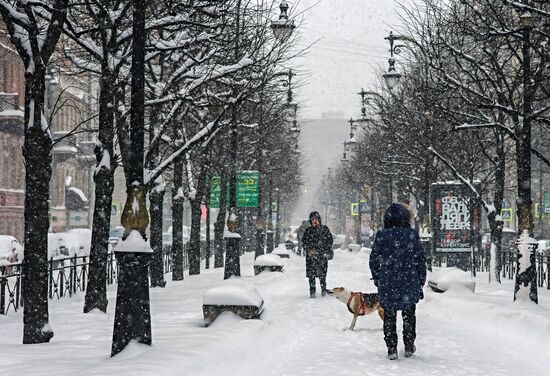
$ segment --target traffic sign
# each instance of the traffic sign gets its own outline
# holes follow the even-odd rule
[[[371,210],[369,202],[365,199],[362,199],[359,204],[359,212],[362,213],[370,213]]]
[[[351,216],[358,216],[359,214],[359,203],[351,203]]]

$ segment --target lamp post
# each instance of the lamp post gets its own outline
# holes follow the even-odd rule
[[[522,118],[522,124],[516,129],[517,180],[518,192],[517,199],[519,236],[518,243],[518,252],[514,296],[514,300],[528,297],[533,302],[538,303],[536,266],[535,261],[536,240],[532,238],[533,224],[531,193],[531,125],[533,113],[532,106],[534,94],[533,90],[531,64],[531,35],[533,28],[533,17],[529,11],[524,11],[520,17],[520,22],[522,34],[523,101]]]
[[[279,19],[275,21],[272,21],[271,26],[273,33],[278,41],[283,42],[287,40],[291,35],[295,27],[294,20],[289,20],[288,13],[289,8],[288,3],[284,0],[282,0],[279,7],[280,11]]]
[[[240,264],[239,259],[240,253],[239,249],[240,245],[240,228],[239,217],[237,209],[236,179],[237,175],[237,149],[238,145],[237,122],[237,109],[235,106],[232,111],[231,132],[230,177],[229,186],[230,191],[229,202],[230,212],[227,221],[227,227],[229,231],[226,234],[226,261],[225,265],[224,280],[233,276],[240,276]],[[287,2],[283,0],[280,5],[280,15],[278,20],[271,23],[271,28],[276,39],[282,43],[290,37],[295,27],[293,20],[289,20],[288,15],[288,11],[289,7]],[[237,0],[236,15],[235,21],[236,25],[235,42],[235,61],[239,60],[240,50],[240,32],[241,0]],[[236,89],[234,86],[234,97],[237,97]]]
[[[390,47],[389,51],[390,53],[390,57],[388,60],[389,65],[388,70],[383,76],[387,86],[391,90],[398,84],[400,79],[402,75],[398,72],[395,67],[395,63],[394,54],[400,54],[402,45],[396,45],[395,41],[401,40],[402,38],[398,36],[394,36],[391,30],[389,36],[383,39],[388,40]]]

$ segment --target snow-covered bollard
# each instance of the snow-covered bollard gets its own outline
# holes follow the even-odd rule
[[[466,272],[454,267],[450,267],[446,268],[434,268],[434,272],[428,274],[428,286],[434,291],[440,293],[453,289],[466,289],[475,292],[476,283],[471,276],[470,272]]]
[[[284,266],[280,259],[280,257],[274,254],[265,254],[257,257],[254,263],[254,271],[256,276],[263,271],[282,272]]]
[[[206,328],[213,322],[220,313],[227,311],[233,312],[244,319],[256,319],[260,317],[264,307],[264,300],[255,287],[239,282],[229,280],[220,286],[212,288],[206,291],[203,297],[203,315]]]

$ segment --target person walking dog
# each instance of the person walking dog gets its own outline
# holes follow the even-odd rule
[[[369,264],[374,283],[378,288],[380,305],[384,308],[384,322],[383,326],[384,338],[388,351],[387,359],[394,360],[398,358],[397,346],[398,340],[396,326],[397,311],[402,311],[403,323],[403,338],[405,350],[404,357],[410,357],[416,350],[415,344],[416,334],[416,305],[423,296],[422,288],[426,279],[426,254],[421,244],[418,232],[410,226],[411,215],[407,208],[402,205],[394,203],[389,206],[384,215],[384,228],[377,232],[370,258]]]
[[[328,227],[321,224],[321,217],[318,212],[314,211],[309,214],[310,227],[306,229],[302,238],[303,247],[306,254],[306,275],[309,280],[310,299],[316,297],[316,278],[319,278],[322,296],[326,295],[326,277],[328,269],[328,259],[332,259],[333,253],[332,247],[333,241],[332,235]]]

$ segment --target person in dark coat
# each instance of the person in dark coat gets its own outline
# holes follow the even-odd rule
[[[328,227],[321,224],[321,217],[319,213],[315,211],[310,214],[309,219],[311,226],[306,229],[302,239],[303,245],[306,255],[306,275],[309,280],[310,297],[314,298],[316,294],[316,278],[319,278],[321,289],[321,294],[326,296],[326,278],[328,267],[328,259],[329,255],[332,251],[333,237]]]
[[[423,296],[422,288],[426,279],[426,253],[421,244],[418,232],[410,226],[410,213],[403,205],[393,203],[386,211],[384,215],[384,228],[377,233],[370,257],[369,264],[374,283],[378,290],[380,304],[384,309],[384,337],[388,350],[388,359],[397,359],[397,340],[396,321],[397,311],[402,311],[403,323],[403,339],[405,347],[405,357],[410,357],[416,350],[414,343],[416,336],[416,305]]]
[[[298,244],[298,255],[302,255],[303,249],[303,244],[302,240],[306,229],[310,226],[309,222],[305,220],[303,220],[301,225],[300,226],[296,231]]]

